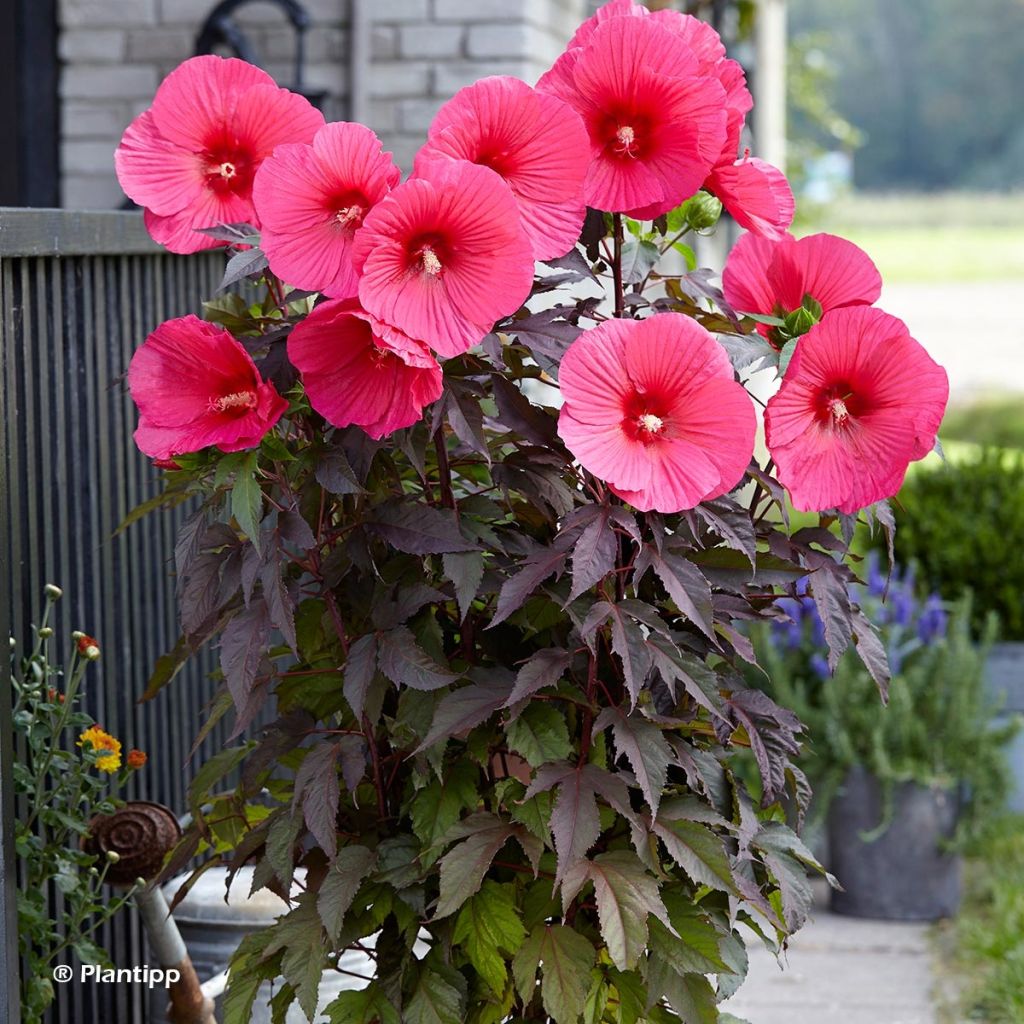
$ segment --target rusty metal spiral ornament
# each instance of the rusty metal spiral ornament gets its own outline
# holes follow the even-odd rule
[[[109,882],[116,885],[130,885],[140,878],[148,880],[157,874],[168,851],[172,849],[181,837],[181,830],[173,813],[163,805],[146,801],[132,801],[110,815],[96,815],[89,824],[90,834],[83,844],[85,851],[95,856],[104,857],[111,853],[117,854],[117,861],[109,866],[106,877]]]

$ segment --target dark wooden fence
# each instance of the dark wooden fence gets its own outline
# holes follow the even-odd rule
[[[133,446],[135,411],[121,377],[137,345],[165,318],[197,311],[201,298],[212,294],[224,267],[220,253],[176,258],[150,242],[138,213],[0,209],[0,580],[0,639],[8,633],[23,644],[39,615],[44,583],[55,582],[65,589],[55,624],[58,638],[78,628],[99,638],[103,654],[86,692],[85,708],[126,745],[146,749],[150,760],[125,796],[159,801],[182,813],[191,772],[189,751],[212,690],[206,662],[195,663],[150,704],[137,704],[155,659],[174,644],[177,634],[170,565],[177,517],[161,512],[115,536],[114,531],[128,511],[155,492],[158,474]],[[11,901],[15,880],[10,845],[11,828],[9,686],[0,679],[0,815],[1,853],[0,923],[5,941],[0,952],[0,1019],[17,1021],[16,1012],[5,1003],[17,964]],[[61,985],[53,1024],[142,1024],[146,992],[141,986]],[[132,911],[97,936],[119,967],[146,963],[138,920]],[[222,736],[215,728],[196,760],[220,748]]]

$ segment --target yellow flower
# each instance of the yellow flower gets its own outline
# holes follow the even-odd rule
[[[119,740],[107,733],[98,725],[93,725],[82,733],[77,742],[78,746],[82,747],[85,743],[89,744],[92,751],[100,755],[96,761],[96,767],[103,772],[114,773],[121,765],[121,744]],[[104,751],[109,753],[100,753]]]

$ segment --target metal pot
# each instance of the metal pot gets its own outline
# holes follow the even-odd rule
[[[996,721],[1001,722],[1010,716],[1024,714],[1024,642],[995,644],[990,652],[986,666],[986,679],[989,692],[999,708]],[[1024,814],[1024,729],[1014,737],[1007,747],[1007,755],[1013,779],[1013,786],[1008,801],[1009,809]]]
[[[859,917],[911,921],[932,920],[953,915],[959,906],[961,891],[961,859],[945,850],[943,843],[954,835],[960,806],[955,792],[937,787],[928,788],[911,782],[895,784],[893,791],[893,818],[890,826],[879,838],[865,842],[864,835],[877,829],[884,816],[883,788],[877,779],[860,766],[851,770],[829,809],[828,824],[831,869],[845,890],[831,893],[832,908],[836,913]]]

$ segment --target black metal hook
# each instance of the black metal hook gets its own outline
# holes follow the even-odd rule
[[[257,66],[262,65],[250,40],[234,21],[232,15],[240,8],[252,2],[270,3],[281,10],[295,29],[296,45],[293,83],[290,87],[292,91],[302,94],[316,106],[320,106],[327,94],[322,90],[307,91],[304,87],[304,76],[306,56],[306,34],[312,23],[310,15],[297,0],[221,0],[208,15],[196,38],[194,51],[196,55],[212,53],[218,45],[227,46],[240,58]]]

